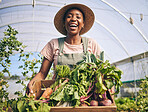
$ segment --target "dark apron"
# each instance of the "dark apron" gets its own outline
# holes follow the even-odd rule
[[[78,63],[79,62],[83,60],[87,52],[88,40],[88,38],[82,37],[83,49],[83,53],[79,53],[65,54],[63,52],[64,46],[64,42],[65,36],[64,38],[60,38],[58,39],[59,49],[59,53],[57,63],[59,65],[67,65],[71,68],[73,68],[75,64],[76,66]]]

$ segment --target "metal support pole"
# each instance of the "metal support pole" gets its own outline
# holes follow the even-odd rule
[[[135,99],[137,96],[137,90],[136,79],[136,75],[135,66],[135,62],[131,56],[131,59],[133,66],[134,77],[134,81],[135,91]]]
[[[35,9],[34,8],[35,4],[35,0],[33,0],[33,5],[32,3],[33,8],[32,17],[32,28],[33,26],[32,33],[33,43],[34,45],[34,26],[35,28],[34,24],[35,19],[34,21],[35,18],[35,14],[34,11]],[[34,48],[33,50],[35,50]]]
[[[32,6],[34,9],[35,4],[35,0],[33,0],[32,2]]]

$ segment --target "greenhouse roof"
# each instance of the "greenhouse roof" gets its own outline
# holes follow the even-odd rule
[[[95,15],[95,22],[91,30],[87,33],[82,36],[93,38],[97,41],[103,51],[105,51],[105,60],[110,60],[111,64],[122,60],[148,51],[148,0],[90,0],[34,0],[1,0],[0,5],[0,38],[4,37],[3,33],[7,27],[9,25],[16,29],[20,33],[16,36],[19,38],[17,39],[24,43],[23,44],[28,46],[24,51],[40,52],[47,42],[54,38],[63,37],[55,28],[53,22],[54,17],[57,11],[66,4],[73,3],[81,3],[86,5],[90,7],[94,11]]]

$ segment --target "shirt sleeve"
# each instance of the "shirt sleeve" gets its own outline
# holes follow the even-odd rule
[[[40,54],[41,54],[50,61],[53,61],[53,41],[52,40],[48,42],[41,51]]]

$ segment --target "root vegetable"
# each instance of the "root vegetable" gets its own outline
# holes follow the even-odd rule
[[[90,105],[93,106],[98,106],[98,101],[94,100],[91,100]]]
[[[93,93],[89,94],[89,95],[85,97],[86,96],[81,96],[80,99],[81,102],[83,102],[88,99],[88,98],[92,96]]]
[[[99,105],[102,106],[110,106],[112,104],[111,100],[107,99],[101,101],[99,101]]]
[[[48,98],[49,98],[53,91],[51,88],[46,88],[46,89],[42,95],[41,97]]]
[[[79,106],[87,107],[89,106],[85,103],[81,103],[81,105]]]

